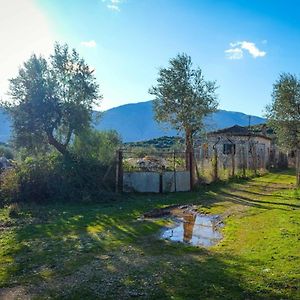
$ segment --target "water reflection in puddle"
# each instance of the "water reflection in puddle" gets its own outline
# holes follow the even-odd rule
[[[194,213],[187,213],[179,218],[175,218],[175,227],[166,229],[162,232],[161,237],[175,242],[181,242],[190,244],[196,246],[203,246],[207,247],[215,245],[222,237],[222,236],[218,229],[220,228],[220,218],[216,215],[205,215]]]

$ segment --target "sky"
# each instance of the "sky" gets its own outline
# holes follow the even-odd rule
[[[124,104],[150,100],[154,97],[148,94],[149,88],[156,83],[159,68],[167,66],[170,58],[184,52],[191,56],[195,67],[200,67],[206,79],[217,81],[219,105],[220,109],[242,112],[262,116],[266,106],[271,100],[272,86],[281,72],[290,72],[299,75],[300,65],[299,55],[300,51],[300,1],[262,0],[123,0],[0,0],[0,98],[7,98],[8,79],[16,76],[19,67],[34,53],[48,56],[53,50],[54,42],[66,43],[75,48],[91,67],[95,68],[95,75],[99,83],[103,99],[99,109],[104,110]]]

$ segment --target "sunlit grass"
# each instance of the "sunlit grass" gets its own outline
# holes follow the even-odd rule
[[[157,299],[300,299],[300,206],[299,191],[293,188],[295,178],[290,171],[272,173],[249,180],[241,180],[219,183],[204,187],[195,192],[161,195],[126,195],[118,201],[95,204],[54,204],[45,206],[23,205],[19,217],[14,219],[9,217],[7,208],[0,209],[0,221],[2,225],[0,232],[0,288],[24,287],[29,295],[36,295],[40,298],[99,299],[119,299],[135,297]],[[220,243],[209,249],[194,247],[160,240],[157,235],[162,227],[169,225],[169,220],[163,219],[141,221],[137,219],[145,212],[157,207],[162,207],[174,204],[196,204],[199,212],[219,214],[224,218],[223,239]]]

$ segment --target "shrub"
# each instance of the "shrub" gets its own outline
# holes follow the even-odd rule
[[[0,187],[0,200],[3,204],[21,201],[28,202],[44,203],[50,201],[82,201],[80,200],[91,201],[102,200],[113,191],[114,179],[114,174],[113,169],[102,165],[99,161],[91,159],[86,159],[72,155],[64,157],[57,154],[50,154],[38,157],[28,157],[14,169],[3,173],[1,176]]]
[[[13,203],[8,206],[8,216],[11,218],[18,218],[20,214],[21,210],[19,204],[17,203]]]
[[[0,204],[4,205],[10,203],[14,199],[18,199],[19,197],[19,189],[18,174],[16,169],[8,169],[0,173]]]
[[[100,131],[89,129],[80,135],[75,137],[74,143],[72,147],[72,152],[77,156],[83,159],[93,161],[97,161],[103,165],[110,165],[114,163],[116,156],[116,151],[121,147],[122,143],[121,138],[117,132],[112,130],[110,131]]]
[[[3,156],[7,158],[8,159],[13,159],[14,157],[13,152],[9,147],[2,145],[0,145],[0,157]]]

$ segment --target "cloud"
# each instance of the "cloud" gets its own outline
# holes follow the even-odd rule
[[[242,59],[243,57],[243,53],[242,49],[238,48],[230,48],[232,49],[225,50],[226,55],[228,59],[236,60],[238,59]]]
[[[85,47],[91,48],[95,48],[97,44],[96,43],[94,40],[89,40],[91,41],[82,41],[80,44]]]
[[[261,51],[255,44],[256,43],[245,41],[238,41],[240,42],[230,43],[230,49],[225,50],[225,53],[228,59],[242,59],[244,55],[244,51],[246,51],[254,58],[260,57],[264,57],[266,54],[266,52],[265,51]]]
[[[122,0],[102,0],[102,2],[106,3],[106,7],[111,10],[116,12],[120,12],[121,11],[120,6],[120,4],[124,1]]]

